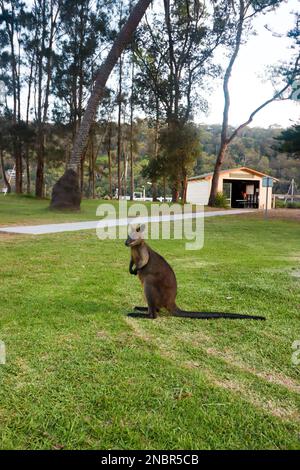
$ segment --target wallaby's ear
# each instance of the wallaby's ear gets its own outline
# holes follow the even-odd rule
[[[140,232],[144,232],[146,227],[145,224],[141,224],[140,227]]]

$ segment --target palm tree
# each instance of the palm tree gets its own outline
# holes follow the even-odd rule
[[[97,72],[93,90],[90,97],[78,132],[76,136],[70,160],[66,172],[58,181],[53,188],[51,204],[51,208],[60,208],[79,209],[81,200],[79,187],[78,185],[77,170],[82,154],[87,143],[90,128],[93,122],[100,101],[104,93],[106,83],[113,69],[126,45],[130,42],[134,33],[150,3],[152,0],[139,0],[136,5],[132,10],[126,23],[122,28],[117,37],[107,57]]]

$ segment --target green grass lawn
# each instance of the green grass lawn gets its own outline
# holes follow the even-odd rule
[[[15,225],[18,224],[34,224],[58,223],[71,222],[97,220],[96,211],[100,203],[109,203],[114,205],[117,211],[118,207],[118,201],[90,200],[82,200],[81,208],[80,212],[54,211],[49,208],[50,200],[46,199],[36,199],[30,196],[17,196],[14,194],[4,196],[0,194],[0,225],[11,224]],[[132,202],[128,202],[129,206]]]
[[[181,319],[163,316],[154,321],[128,318],[126,314],[135,305],[144,303],[137,278],[128,274],[129,253],[122,240],[100,242],[93,231],[37,236],[0,235],[1,264],[0,269],[0,339],[5,342],[7,350],[7,365],[0,365],[0,448],[51,449],[136,449],[247,449],[251,448],[300,449],[299,366],[291,365],[292,342],[300,338],[300,279],[299,275],[300,247],[300,229],[298,221],[273,219],[269,221],[246,215],[211,218],[205,221],[205,247],[200,251],[184,251],[184,241],[152,241],[151,246],[167,258],[176,271],[179,287],[178,303],[182,308],[239,312],[266,315],[267,322],[218,320],[212,321]],[[24,212],[32,215],[34,201],[24,198],[23,207],[17,214],[7,212],[5,222],[15,223]],[[87,215],[93,204],[87,202],[83,205]],[[45,209],[44,202],[40,202],[41,215]]]
[[[16,225],[21,224],[28,225],[32,224],[34,225],[52,223],[59,223],[96,220],[100,218],[96,214],[97,207],[101,204],[105,203],[112,204],[115,208],[117,214],[118,212],[118,201],[114,200],[109,200],[97,199],[93,200],[89,199],[83,199],[81,206],[81,210],[77,212],[59,211],[54,211],[49,208],[50,199],[37,199],[31,196],[18,196],[14,194],[4,195],[0,193],[0,226],[9,225]],[[139,201],[128,201],[128,208]],[[142,204],[149,207],[151,203],[147,201]],[[213,210],[206,207],[205,210]],[[196,210],[195,205],[192,210]]]

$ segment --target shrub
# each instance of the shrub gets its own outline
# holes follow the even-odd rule
[[[228,202],[225,195],[221,192],[218,192],[215,199],[215,207],[226,208],[228,207]]]
[[[286,205],[287,208],[291,208],[293,209],[300,208],[300,202],[287,202]]]
[[[286,204],[284,200],[280,199],[277,199],[276,197],[275,203],[275,207],[278,208],[285,208],[286,206]]]
[[[282,208],[299,209],[300,207],[300,202],[293,202],[289,201],[285,202],[286,201],[276,199],[276,203],[275,204],[276,208]]]

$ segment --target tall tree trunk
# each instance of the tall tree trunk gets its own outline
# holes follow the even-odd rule
[[[131,89],[130,110],[130,199],[132,202],[134,195],[134,172],[133,141],[133,120],[134,104],[133,100],[134,86],[134,61],[133,50],[132,52],[132,60],[131,81]]]
[[[112,197],[112,174],[111,155],[111,144],[112,128],[112,124],[110,120],[109,124],[108,135],[108,145],[107,150],[108,160],[109,178],[109,195],[111,199]]]
[[[213,176],[212,180],[211,191],[209,201],[209,206],[213,206],[215,204],[215,200],[218,192],[218,187],[221,168],[222,165],[225,158],[228,145],[225,141],[221,146],[221,147],[218,153],[217,159],[215,164]]]
[[[94,140],[92,136],[91,147],[91,175],[92,193],[92,198],[95,199],[95,160],[96,158],[94,146]]]
[[[158,144],[159,124],[159,101],[157,95],[156,97],[156,113],[155,126],[154,145],[154,158],[158,158]],[[153,179],[152,184],[152,199],[154,203],[158,200],[157,197],[157,181]]]
[[[50,3],[50,22],[49,41],[46,47],[45,43],[47,32],[46,4],[46,0],[43,0],[41,14],[42,15],[41,50],[37,52],[38,60],[38,109],[37,113],[38,121],[38,134],[37,139],[38,143],[37,150],[37,158],[36,181],[35,193],[37,197],[44,197],[44,173],[45,151],[45,145],[46,139],[45,126],[47,119],[49,103],[50,86],[52,77],[52,57],[54,38],[57,25],[57,19],[59,12],[60,6],[58,6],[56,11],[54,14],[53,5],[53,0]],[[43,78],[44,76],[43,61],[45,54],[45,49],[47,49],[48,58],[46,65],[46,80],[45,91],[43,91]],[[44,99],[42,103],[43,93],[44,95]]]
[[[172,190],[172,202],[177,203],[179,199],[179,193],[180,181],[178,180],[174,182]]]
[[[97,74],[94,88],[90,97],[78,132],[75,141],[69,165],[69,169],[77,170],[77,166],[84,148],[87,142],[89,130],[95,116],[99,102],[103,95],[106,83],[109,77],[111,72],[127,44],[130,42],[134,33],[151,1],[152,0],[139,0],[136,5],[132,10],[127,21],[120,31],[106,59],[100,68]],[[57,208],[64,205],[60,198],[64,197],[68,197],[66,191],[60,191],[56,193],[54,185],[51,204]],[[65,179],[60,183],[64,184]]]
[[[15,153],[16,173],[16,178],[15,183],[16,192],[17,194],[21,194],[23,190],[23,180],[22,176],[23,172],[22,156],[21,145],[18,137],[17,140],[15,147]]]
[[[122,195],[121,184],[121,156],[122,134],[121,120],[122,104],[122,56],[120,56],[119,63],[119,79],[118,102],[118,116],[117,139],[117,163],[118,185],[118,199],[120,199],[121,193]]]
[[[239,13],[239,19],[233,52],[228,64],[228,66],[225,72],[223,83],[224,105],[222,126],[220,148],[217,157],[215,165],[209,201],[209,206],[214,206],[216,198],[220,172],[221,167],[225,157],[228,144],[228,130],[229,116],[230,102],[229,83],[233,67],[239,52],[242,38],[245,11],[244,0],[240,0]]]
[[[152,181],[152,196],[153,202],[157,201],[157,181]]]
[[[38,117],[38,123],[37,146],[37,161],[36,176],[35,195],[38,197],[43,197],[44,187],[44,133],[43,116],[42,105],[43,83],[43,61],[45,49],[45,23],[46,9],[45,0],[43,0],[42,5],[42,9],[41,13],[42,17],[42,25],[41,40],[40,49],[38,53],[38,107],[37,111]]]
[[[14,139],[13,150],[15,160],[16,174],[15,185],[17,194],[22,192],[22,167],[21,146],[16,124],[19,124],[20,118],[20,82],[18,74],[17,55],[15,49],[15,45],[18,39],[16,36],[16,25],[15,6],[13,0],[10,5],[11,9],[9,14],[5,7],[4,2],[1,2],[1,9],[7,32],[9,41],[11,58],[12,87],[13,97],[13,116],[12,120],[17,134]]]
[[[187,187],[188,179],[187,181],[187,176],[185,173],[182,181],[182,193],[181,198],[182,204],[185,204],[186,202]]]
[[[36,176],[35,189],[35,193],[36,197],[38,197],[42,198],[44,193],[44,151],[43,132],[40,130],[38,137],[38,142],[37,161]]]
[[[31,186],[30,171],[29,154],[29,146],[27,143],[26,148],[25,158],[26,166],[26,186],[27,194],[29,195],[31,191]]]
[[[31,94],[32,88],[33,74],[34,64],[36,55],[34,51],[30,61],[30,71],[28,85],[27,103],[26,108],[26,124],[28,127],[29,121],[29,114],[30,110]],[[30,194],[31,190],[30,166],[29,155],[29,144],[27,141],[26,146],[25,154],[26,170],[26,186],[27,194]],[[37,33],[36,31],[35,35],[35,39],[36,39]]]
[[[5,185],[7,188],[7,192],[10,193],[11,191],[11,186],[7,178],[5,170],[4,161],[3,149],[1,147],[0,152],[1,170],[2,170],[3,178]]]

